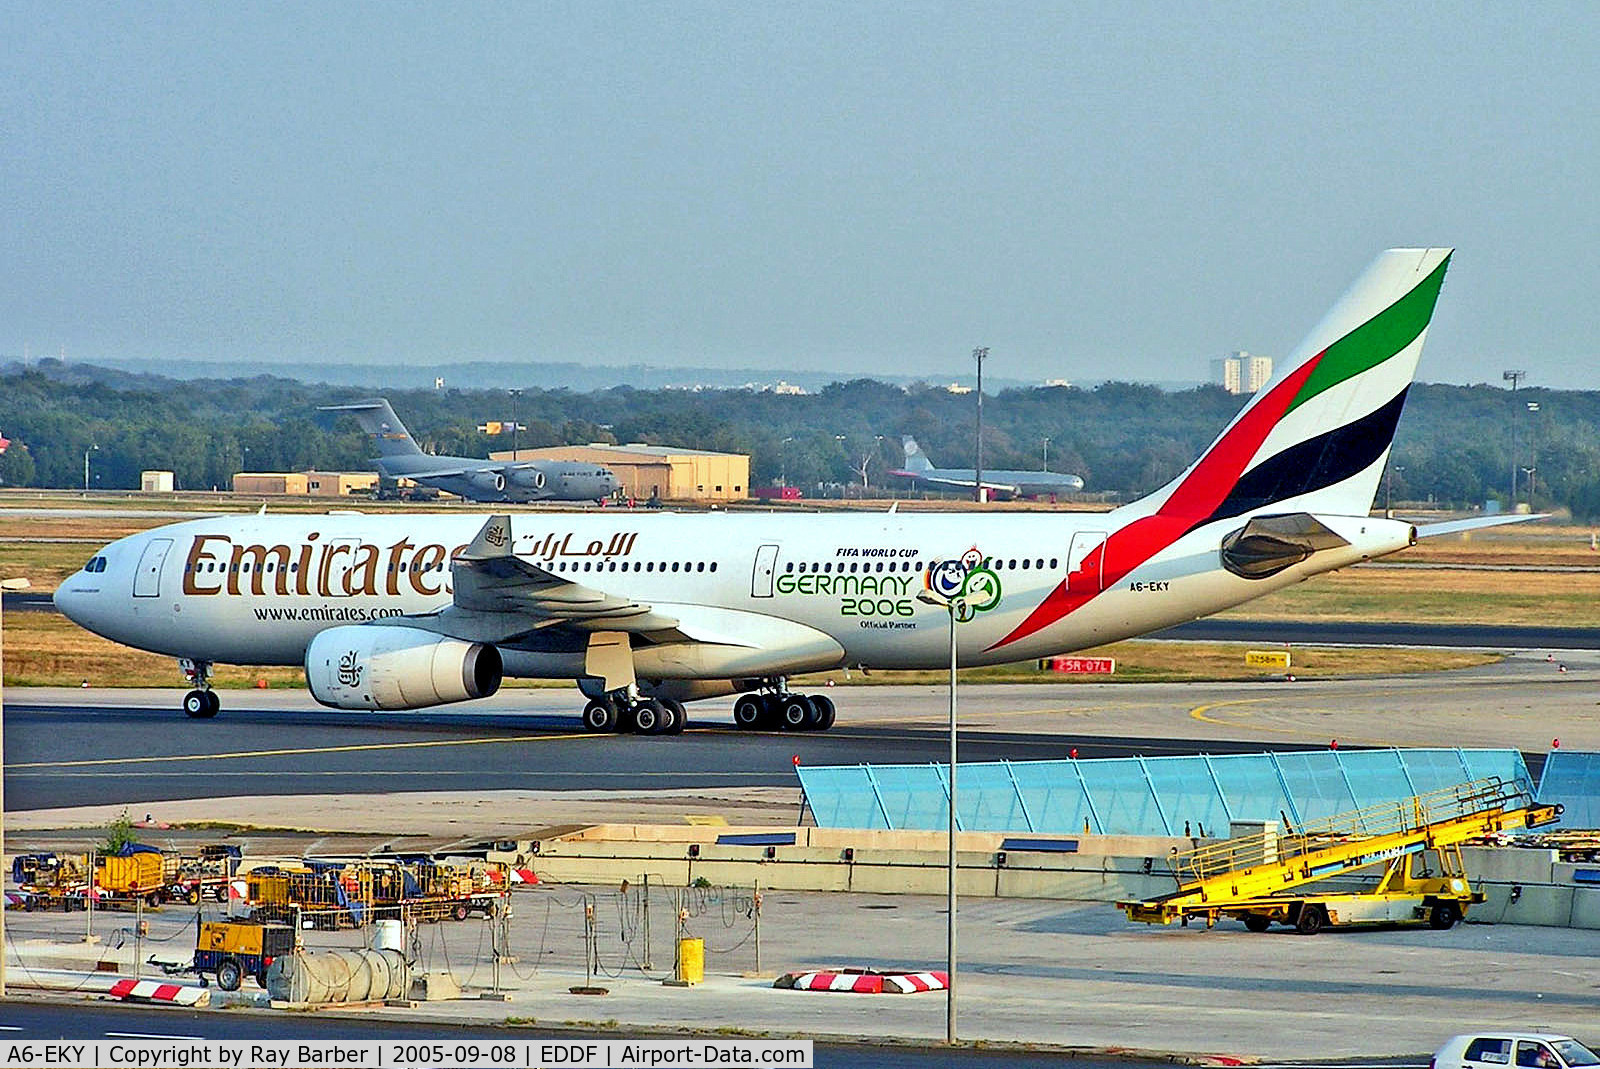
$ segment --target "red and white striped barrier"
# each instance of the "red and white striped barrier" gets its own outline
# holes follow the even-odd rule
[[[789,973],[777,978],[774,988],[799,990],[844,992],[868,994],[891,993],[914,993],[924,991],[944,990],[949,986],[946,972],[887,973],[863,969]]]
[[[509,882],[514,885],[519,884],[536,885],[540,882],[534,870],[525,868],[510,868],[509,873]]]
[[[126,1000],[152,1002],[164,1002],[187,1006],[195,1006],[207,992],[207,988],[146,979],[121,978],[111,985],[109,992],[112,996]]]

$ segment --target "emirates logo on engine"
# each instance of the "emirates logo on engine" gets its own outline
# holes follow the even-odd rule
[[[340,660],[337,674],[340,685],[353,688],[360,686],[363,668],[358,662],[357,650],[349,650]]]

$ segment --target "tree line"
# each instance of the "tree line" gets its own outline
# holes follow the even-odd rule
[[[512,436],[479,431],[489,421],[518,422],[517,444],[538,447],[605,442],[637,442],[750,454],[753,486],[785,481],[813,493],[820,487],[859,486],[898,486],[886,473],[902,464],[901,436],[914,435],[937,465],[972,467],[975,398],[930,385],[897,386],[860,378],[800,396],[745,389],[611,389],[581,393],[562,389],[484,390],[390,390],[387,395],[415,438],[433,452],[478,456],[510,447]],[[356,400],[371,393],[263,375],[229,379],[177,380],[48,359],[0,371],[0,429],[14,444],[0,459],[0,481],[9,486],[82,488],[86,452],[93,489],[136,489],[142,469],[171,470],[180,489],[226,488],[237,471],[360,470],[368,468],[369,446],[350,418],[317,413],[317,406]],[[1413,386],[1397,433],[1389,477],[1393,500],[1461,507],[1509,501],[1514,465],[1520,501],[1534,500],[1535,508],[1570,507],[1580,521],[1600,516],[1600,392],[1419,384]],[[984,465],[988,469],[1044,467],[1083,476],[1088,491],[1119,501],[1153,490],[1181,471],[1223,428],[1245,401],[1212,385],[1174,392],[1142,384],[1110,382],[1090,388],[1059,386],[1006,390],[984,399]]]

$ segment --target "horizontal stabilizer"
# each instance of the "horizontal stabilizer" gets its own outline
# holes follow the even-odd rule
[[[1424,538],[1438,536],[1515,523],[1520,523],[1549,518],[1549,514],[1504,514],[1500,515],[1476,517],[1417,526],[1418,538]]]

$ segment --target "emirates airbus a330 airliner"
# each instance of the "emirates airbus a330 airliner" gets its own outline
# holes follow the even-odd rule
[[[191,717],[214,717],[220,705],[209,683],[212,664],[304,665],[312,696],[328,707],[403,711],[491,695],[505,676],[576,679],[588,700],[582,722],[592,731],[681,732],[686,701],[739,693],[732,715],[739,727],[820,730],[834,722],[832,701],[789,691],[790,675],[851,665],[891,670],[948,665],[952,619],[960,664],[971,666],[1040,658],[1136,636],[1222,610],[1322,573],[1403,550],[1420,536],[1413,524],[1368,515],[1451,255],[1447,248],[1384,251],[1193,465],[1150,496],[1105,514],[852,514],[846,515],[545,513],[480,516],[436,514],[229,516],[183,522],[117,540],[61,585],[54,601],[77,624],[120,643],[176,657],[193,686],[182,704]],[[1464,521],[1421,531],[1438,534],[1485,521]]]

